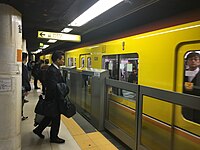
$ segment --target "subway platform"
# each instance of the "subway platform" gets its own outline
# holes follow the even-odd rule
[[[40,95],[41,91],[40,89],[36,90],[32,90],[26,98],[30,101],[24,105],[24,116],[28,116],[28,119],[25,120],[21,122],[21,139],[22,145],[21,143],[22,150],[36,150],[34,149],[41,150],[86,150],[90,149],[97,150],[105,150],[128,149],[128,147],[127,147],[121,143],[111,135],[104,131],[103,132],[99,132],[88,122],[79,114],[78,113],[72,118],[69,119],[63,116],[61,118],[61,122],[59,134],[59,138],[60,137],[66,140],[64,144],[58,144],[50,143],[49,141],[50,129],[49,127],[44,130],[43,133],[45,135],[45,139],[41,139],[31,131],[35,128],[34,125],[34,120],[35,116],[34,109],[36,104],[38,100],[38,96]]]

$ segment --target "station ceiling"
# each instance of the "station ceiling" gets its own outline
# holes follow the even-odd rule
[[[198,9],[200,9],[200,0],[124,0],[123,2],[84,25],[80,27],[74,27],[70,34],[77,34],[81,35],[82,41],[78,43],[64,41],[59,41],[55,43],[50,45],[48,48],[43,50],[43,53],[49,53],[56,50],[68,50],[74,47],[78,47],[81,45],[86,45],[90,43],[97,43],[106,39],[112,38],[124,33],[130,30],[157,20],[161,20],[169,17]],[[27,42],[27,49],[29,52],[36,51],[39,47],[39,43],[48,44],[46,39],[41,39],[37,38],[38,31],[59,32],[75,19],[78,16],[94,4],[98,0],[1,0],[2,3],[5,3],[10,5],[17,9],[22,15],[23,37]]]

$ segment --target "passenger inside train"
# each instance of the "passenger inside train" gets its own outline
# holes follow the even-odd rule
[[[200,68],[199,70],[200,62],[200,54],[196,52],[191,52],[187,55],[185,69],[184,86],[183,92],[188,94],[200,96]],[[187,107],[183,107],[182,112],[184,117],[188,120],[198,123],[200,123],[200,111],[198,110],[192,109]]]

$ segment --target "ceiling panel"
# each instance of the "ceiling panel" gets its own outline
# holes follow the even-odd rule
[[[71,34],[80,34],[82,37],[82,42],[80,43],[64,42],[60,41],[55,44],[51,44],[50,47],[45,50],[46,53],[59,49],[66,50],[76,46],[82,45],[86,43],[93,43],[105,40],[124,33],[135,28],[160,20],[177,15],[178,14],[183,14],[184,12],[191,11],[195,9],[200,9],[200,0],[125,0],[119,4],[115,7],[96,18],[84,25],[80,27],[75,27]],[[37,39],[37,31],[48,31],[59,32],[71,22],[78,16],[97,1],[97,0],[33,0],[1,0],[1,2],[8,4],[14,7],[22,13],[23,29],[23,38],[27,40],[27,51],[37,51],[40,42],[47,43],[47,39]]]

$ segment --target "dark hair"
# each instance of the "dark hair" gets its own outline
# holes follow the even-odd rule
[[[62,57],[63,55],[64,57],[64,53],[61,51],[55,51],[52,55],[52,60],[54,63],[57,59],[61,59]]]
[[[40,61],[43,65],[44,61],[44,60],[40,60]]]
[[[44,64],[49,64],[49,60],[47,59],[46,58],[44,62],[46,63]]]
[[[23,52],[22,53],[22,61],[26,60],[28,55],[27,53]]]
[[[186,59],[188,60],[190,58],[194,57],[198,57],[200,60],[200,54],[195,52],[190,53],[188,54]]]

